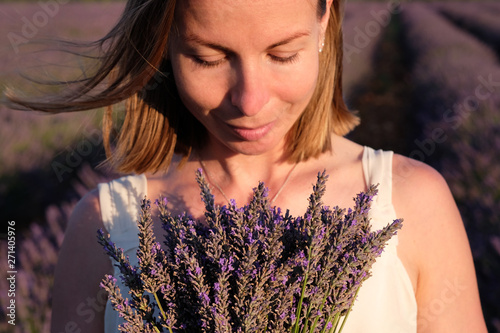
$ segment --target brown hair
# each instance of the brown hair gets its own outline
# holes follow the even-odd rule
[[[94,76],[69,82],[77,87],[56,96],[50,96],[34,101],[21,98],[8,90],[6,94],[10,107],[36,110],[53,113],[86,110],[102,107],[108,107],[103,121],[104,143],[109,163],[118,171],[127,173],[131,172],[140,173],[167,170],[174,153],[182,154],[186,160],[193,148],[200,148],[207,131],[196,118],[185,108],[178,95],[170,64],[166,57],[169,36],[174,20],[176,0],[129,0],[119,21],[105,37],[85,46],[97,48],[101,52],[99,68]],[[325,46],[320,56],[320,69],[316,89],[308,106],[288,133],[286,151],[291,161],[302,161],[331,149],[331,132],[344,136],[360,122],[347,108],[342,97],[342,0],[334,0],[331,8],[329,22],[325,36]],[[112,106],[122,101],[126,101],[126,113],[119,130],[115,129]],[[318,15],[323,16],[326,10],[326,0],[319,0]],[[111,141],[115,144],[112,150]]]

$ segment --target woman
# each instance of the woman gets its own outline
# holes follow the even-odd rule
[[[404,217],[404,226],[373,267],[373,275],[362,288],[343,332],[485,332],[470,249],[459,213],[445,182],[438,173],[426,165],[388,152],[374,151],[343,138],[357,123],[357,118],[348,112],[342,100],[341,84],[341,2],[329,0],[278,0],[256,1],[195,0],[178,1],[129,1],[119,23],[102,42],[106,49],[102,64],[96,75],[84,81],[80,91],[57,101],[31,103],[10,99],[29,108],[53,112],[94,108],[127,100],[127,113],[112,152],[108,141],[109,162],[122,172],[138,174],[99,187],[81,200],[71,217],[61,252],[55,279],[52,332],[89,332],[116,331],[116,314],[104,310],[105,296],[98,288],[102,277],[113,272],[113,266],[96,241],[96,230],[104,228],[118,244],[125,244],[133,256],[134,249],[135,200],[145,194],[152,199],[162,194],[169,198],[173,212],[189,211],[194,217],[202,217],[203,207],[194,175],[196,169],[203,167],[221,205],[233,197],[239,204],[247,202],[251,189],[261,180],[269,187],[274,205],[290,208],[292,215],[302,215],[317,172],[325,169],[330,176],[324,199],[325,203],[347,207],[351,205],[351,198],[372,183],[380,183],[380,191],[372,209],[373,226],[378,228],[397,217]],[[113,130],[109,113],[105,123],[106,140]],[[162,234],[157,220],[155,230],[157,238]],[[105,79],[110,79],[104,88],[97,89]]]

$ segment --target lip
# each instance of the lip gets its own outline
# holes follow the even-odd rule
[[[240,127],[236,126],[228,125],[232,130],[234,132],[242,139],[248,141],[256,141],[262,138],[268,134],[275,124],[272,122],[262,126],[254,128]]]

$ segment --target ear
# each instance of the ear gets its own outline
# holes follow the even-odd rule
[[[328,24],[330,16],[331,7],[333,2],[333,0],[327,0],[326,3],[326,9],[324,15],[321,17],[319,22],[320,26],[320,32],[318,44],[320,54],[321,53],[325,44],[325,37]]]
[[[334,0],[327,0],[326,3],[326,9],[325,13],[321,19],[320,20],[321,30],[323,37],[325,33],[327,28],[330,16],[330,12],[333,1]]]

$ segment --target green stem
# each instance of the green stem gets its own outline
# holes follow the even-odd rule
[[[295,333],[299,333],[300,315],[303,301],[306,287],[308,278],[308,275],[311,257],[311,250],[309,247],[308,256],[308,265],[305,274],[304,279],[301,290],[301,294],[297,307],[296,316],[296,320],[293,331]],[[307,317],[306,320],[307,322]]]
[[[360,289],[360,286],[358,286],[358,288],[355,294],[351,303],[351,305],[348,310],[344,318],[341,326],[338,332],[335,333],[341,333],[347,319],[352,309],[354,302],[355,301],[357,296]]]
[[[307,332],[309,322],[308,320],[308,316],[306,315],[304,326],[302,329],[302,331],[303,333]]]
[[[160,301],[156,292],[155,291],[154,296],[156,301],[159,309],[165,322],[167,321],[166,314],[161,305]],[[169,332],[172,333],[174,333],[173,332],[171,328],[172,327],[168,327]],[[156,326],[155,329],[158,333],[160,333],[160,332]]]
[[[321,333],[325,333],[326,331],[327,323],[331,321],[332,320],[332,316],[330,314],[326,321],[326,323],[321,331]]]
[[[301,290],[301,295],[297,306],[296,315],[296,321],[295,323],[293,332],[296,333],[298,333],[300,320],[300,316],[302,305],[303,300],[308,277],[308,272],[306,271],[304,278],[304,279]]]
[[[325,333],[327,328],[327,323],[330,322],[332,323],[332,326],[328,332],[331,333],[332,333],[335,328],[337,325],[339,318],[340,314],[338,311],[332,319],[332,315],[330,314],[321,332],[321,333]]]
[[[328,295],[330,294],[331,286],[330,286],[328,291],[325,295],[320,306],[319,311],[320,312],[322,311],[327,299]],[[318,323],[320,316],[316,316],[316,317],[309,332],[311,333],[314,332],[315,329]],[[309,316],[309,313],[308,314]]]
[[[326,301],[331,292],[332,288],[333,284],[334,285],[338,278],[338,276],[337,276],[330,282],[329,287],[329,288],[322,301],[319,311],[322,311],[323,308],[326,303]],[[312,328],[311,327],[310,333],[314,332],[320,317],[318,316],[317,316],[314,321]],[[327,323],[331,320],[332,317],[331,314],[330,315],[328,318]],[[324,333],[326,328],[326,326],[324,326],[323,330],[320,332]],[[344,264],[343,270],[345,269],[345,265]]]
[[[336,332],[339,322],[341,317],[340,312],[337,312],[334,318],[334,320],[332,324],[332,328],[330,329],[329,333],[333,333]]]
[[[166,321],[167,320],[166,315],[161,305],[160,301],[158,297],[157,292],[155,292],[154,295],[156,301],[159,309],[161,313],[163,318]]]

